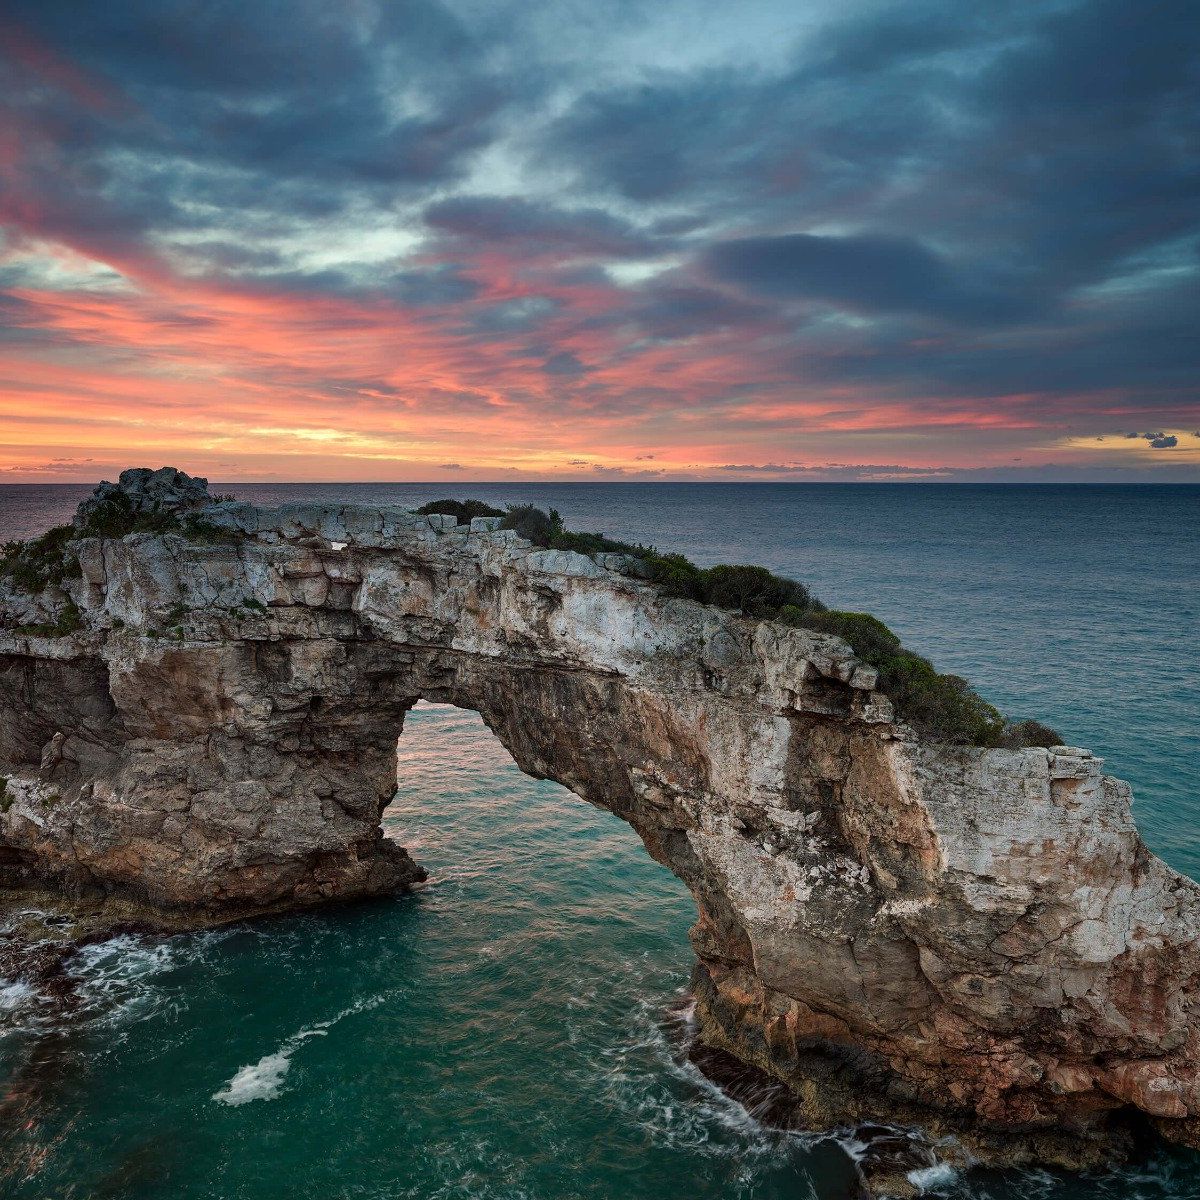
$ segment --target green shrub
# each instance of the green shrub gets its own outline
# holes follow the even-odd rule
[[[978,696],[965,680],[954,674],[939,674],[928,660],[910,651],[900,649],[878,664],[880,689],[892,699],[900,715],[921,735],[934,740],[967,745],[998,746],[1005,731],[1005,720],[995,708]]]
[[[531,504],[510,506],[499,528],[514,530],[521,536],[539,546],[576,552],[590,556],[601,553],[616,553],[630,555],[648,561],[659,557],[653,547],[625,542],[610,538],[601,533],[566,530],[561,514],[556,509],[542,510]],[[480,505],[477,501],[448,502],[449,504]],[[676,559],[683,556],[668,556]],[[446,511],[440,508],[435,511]]]
[[[749,565],[718,565],[703,573],[707,602],[751,616],[770,618],[777,616],[783,607],[792,607],[804,610],[812,607],[814,603],[807,589],[799,583],[774,574],[765,568]]]
[[[239,530],[213,524],[202,516],[191,514],[184,517],[178,528],[184,537],[195,543],[209,545],[229,545],[239,543],[244,536]]]
[[[549,548],[552,544],[555,534],[563,532],[563,524],[560,514],[552,508],[548,513],[530,504],[510,506],[501,523],[501,528],[514,530],[522,537],[544,548]]]
[[[1006,728],[1001,744],[1006,748],[1041,747],[1046,748],[1063,744],[1063,739],[1057,731],[1035,720],[1026,720],[1009,724]]]
[[[531,504],[511,506],[501,525],[539,546],[593,555],[601,553],[620,553],[639,558],[644,565],[646,577],[669,596],[696,600],[764,618],[775,616],[785,604],[803,608],[821,607],[803,585],[756,566],[720,566],[704,570],[679,553],[662,554],[650,546],[619,541],[600,533],[567,530],[558,511],[552,508],[547,512]]]
[[[17,587],[30,592],[39,591],[51,584],[60,584],[65,578],[77,576],[80,570],[77,558],[71,553],[70,543],[75,530],[70,524],[53,528],[36,538],[25,541],[9,541],[0,552],[0,573],[9,575]]]
[[[191,541],[202,544],[232,544],[241,540],[242,534],[235,529],[215,525],[199,514],[186,514],[182,518],[174,511],[140,513],[135,510],[128,496],[123,493],[115,493],[101,500],[88,514],[80,528],[77,536],[86,537],[119,538],[134,533],[162,534],[179,533]]]
[[[9,780],[6,776],[0,779],[0,813],[7,813],[14,802],[15,798],[8,788]]]
[[[68,598],[55,620],[51,622],[31,623],[17,627],[19,632],[33,636],[56,637],[65,636],[78,631],[83,625],[82,615],[74,601]]]
[[[83,625],[82,614],[73,599],[68,598],[59,615],[56,624],[56,633],[61,636],[77,632]]]
[[[560,527],[551,538],[553,548],[573,551],[584,554],[613,553],[630,555],[642,558],[655,554],[653,548],[638,544],[625,543],[608,537],[602,534],[570,531]]]
[[[1061,739],[1055,731],[1036,722],[1009,723],[959,676],[939,673],[927,659],[904,648],[898,636],[881,621],[867,613],[807,610],[790,607],[783,609],[779,618],[788,625],[835,634],[848,642],[858,657],[879,671],[878,688],[890,697],[898,714],[924,737],[951,743],[1015,748],[1061,744]]]
[[[31,593],[81,575],[78,559],[71,547],[72,541],[84,537],[118,538],[133,533],[181,533],[193,541],[210,544],[237,542],[240,533],[213,525],[200,516],[190,515],[180,520],[174,512],[137,513],[125,493],[116,493],[107,497],[91,510],[78,529],[71,525],[58,526],[37,538],[26,541],[9,541],[0,550],[0,574],[9,575],[17,586]]]
[[[705,602],[707,595],[706,572],[681,554],[676,553],[660,554],[655,553],[644,560],[648,577],[664,594],[671,597]]]
[[[849,643],[858,657],[874,666],[886,656],[900,650],[901,644],[899,637],[877,618],[869,614],[831,610],[817,610],[788,605],[781,610],[780,619],[785,624],[834,634],[841,637]]]
[[[502,517],[506,515],[504,510],[496,508],[476,499],[461,501],[450,499],[429,502],[414,511],[422,515],[432,515],[436,514],[453,515],[460,524],[469,522],[473,517]]]
[[[80,527],[78,536],[85,537],[119,538],[137,532],[160,534],[179,531],[179,521],[177,515],[172,512],[139,513],[135,510],[131,501],[125,493],[116,492],[99,501],[89,512]]]

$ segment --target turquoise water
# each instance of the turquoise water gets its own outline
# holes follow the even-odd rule
[[[19,980],[0,985],[0,1196],[26,1198],[472,1198],[839,1199],[853,1195],[852,1164],[836,1142],[767,1131],[684,1062],[690,902],[680,884],[650,860],[628,827],[547,782],[524,778],[474,713],[423,704],[410,715],[400,742],[399,790],[386,825],[431,872],[431,885],[417,895],[163,940],[123,937],[86,949],[72,965],[84,1003],[69,1020],[54,1019]],[[960,670],[1009,711],[1051,721],[1069,740],[1091,746],[1135,786],[1137,820],[1151,846],[1179,868],[1200,876],[1196,797],[1200,668],[1196,591],[1200,546],[1200,489],[622,485],[473,487],[455,493],[557,505],[576,526],[683,549],[700,561],[759,561],[808,581],[831,604],[874,610],[942,667]],[[1200,1196],[1200,1158],[1161,1151],[1135,1169],[1086,1180],[1023,1172],[948,1181],[937,1194],[992,1200]],[[75,488],[0,488],[0,541],[65,519],[80,495]],[[263,503],[301,495],[420,503],[446,487],[223,487]]]

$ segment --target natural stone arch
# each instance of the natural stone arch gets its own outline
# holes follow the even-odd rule
[[[802,1095],[822,1073],[826,1121],[900,1110],[931,1125],[1037,1131],[1041,1156],[1068,1155],[1062,1125],[1096,1158],[1110,1152],[1106,1113],[1136,1105],[1175,1136],[1191,1138],[1200,1109],[1200,1035],[1190,1017],[1199,978],[1200,890],[1147,853],[1129,816],[1129,791],[1083,749],[988,750],[921,744],[894,716],[874,677],[839,639],[665,597],[608,557],[538,549],[483,519],[466,526],[397,509],[215,504],[171,478],[163,486],[231,536],[202,544],[173,535],[78,540],[80,576],[32,596],[0,584],[0,772],[8,777],[0,820],[0,863],[11,882],[50,879],[70,889],[100,885],[203,920],[385,892],[419,879],[420,867],[379,835],[379,819],[393,792],[396,731],[419,696],[478,710],[524,771],[554,780],[630,822],[653,855],[686,882],[697,901],[695,988],[703,1037],[785,1080]],[[136,502],[159,496],[148,472],[121,485]],[[79,629],[51,631],[67,594],[79,609]]]

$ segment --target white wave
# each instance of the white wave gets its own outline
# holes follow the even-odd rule
[[[916,1169],[907,1173],[907,1181],[923,1192],[948,1186],[954,1182],[958,1173],[954,1167],[945,1163],[940,1163],[932,1166]]]
[[[375,1007],[383,1001],[384,996],[377,996],[351,1005],[327,1020],[304,1027],[286,1039],[276,1051],[261,1058],[258,1062],[241,1067],[223,1088],[211,1096],[214,1101],[233,1107],[237,1107],[255,1100],[274,1100],[280,1095],[294,1055],[301,1045],[310,1038],[326,1036],[328,1029],[346,1017]]]
[[[0,1013],[9,1013],[14,1012],[28,1004],[36,995],[34,990],[26,981],[0,978]]]
[[[106,940],[81,947],[77,952],[70,969],[71,974],[85,981],[88,988],[95,994],[117,990],[129,983],[158,974],[172,965],[174,953],[170,940],[148,942],[129,934],[123,934]]]
[[[213,947],[233,935],[229,928],[158,937],[124,933],[77,949],[66,962],[65,970],[73,982],[78,1005],[69,1015],[72,1023],[81,1019],[106,1030],[112,1043],[120,1043],[131,1035],[133,1025],[167,1014],[182,1012],[188,1006],[188,993],[176,973],[179,969],[206,961]]]
[[[290,1067],[291,1056],[295,1050],[294,1046],[264,1057],[255,1064],[242,1067],[223,1089],[213,1094],[212,1099],[221,1103],[235,1107],[257,1100],[272,1100],[280,1095],[285,1077]]]
[[[107,1027],[114,1027],[149,1018],[160,1011],[168,996],[157,979],[176,965],[176,947],[173,940],[149,941],[133,935],[124,934],[104,941],[82,947],[68,964],[67,971],[75,980],[80,1006],[78,1014]]]
[[[664,993],[659,992],[634,998],[624,1039],[617,1045],[596,1046],[596,1057],[605,1064],[599,1082],[602,1101],[632,1118],[657,1146],[737,1163],[738,1188],[751,1186],[761,1164],[789,1162],[804,1143],[801,1136],[762,1124],[748,1108],[709,1079],[683,1052],[693,1033],[694,1007],[685,993],[679,993],[669,1005],[669,1018],[663,1021]]]

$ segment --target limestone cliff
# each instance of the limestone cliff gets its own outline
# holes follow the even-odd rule
[[[1200,1035],[1191,1012],[1200,963],[1200,889],[1148,853],[1131,822],[1129,790],[1084,749],[962,749],[918,742],[843,641],[664,596],[628,573],[623,558],[538,549],[485,517],[463,525],[394,508],[294,505],[269,510],[205,499],[203,483],[171,471],[138,471],[102,495],[138,512],[200,515],[184,531],[78,538],[68,550],[79,571],[56,572],[34,593],[0,576],[0,868],[7,884],[124,891],[164,910],[202,910],[212,919],[385,892],[422,879],[421,868],[380,834],[380,815],[395,790],[395,747],[406,713],[420,697],[477,709],[527,773],[552,779],[630,822],[652,855],[686,882],[697,902],[695,987],[702,1037],[784,1080],[831,1121],[895,1110],[940,1127],[1046,1131],[1049,1158],[1064,1134],[1099,1143],[1114,1113],[1140,1109],[1174,1137],[1192,1138],[1200,1112]]]

